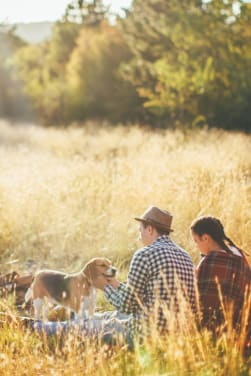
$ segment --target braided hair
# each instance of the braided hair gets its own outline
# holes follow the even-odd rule
[[[211,236],[211,237],[216,243],[220,245],[220,247],[228,253],[233,254],[233,253],[229,246],[233,246],[239,250],[239,249],[233,242],[230,238],[225,235],[224,228],[221,222],[217,218],[209,216],[201,217],[197,219],[192,223],[191,228],[192,231],[201,237],[203,234],[207,234]]]

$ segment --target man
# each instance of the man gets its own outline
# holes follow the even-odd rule
[[[107,280],[104,276],[100,275],[94,282],[95,287],[103,290],[106,298],[119,312],[132,315],[132,320],[129,320],[130,325],[129,330],[141,329],[142,322],[149,323],[151,320],[155,325],[157,330],[161,332],[167,328],[167,322],[165,311],[170,310],[179,311],[180,295],[186,302],[193,311],[195,308],[195,290],[194,267],[190,256],[170,239],[169,234],[173,231],[171,227],[172,219],[172,215],[167,211],[151,205],[140,218],[135,218],[139,223],[140,238],[144,247],[136,251],[132,259],[128,274],[127,283],[121,283],[115,278]]]

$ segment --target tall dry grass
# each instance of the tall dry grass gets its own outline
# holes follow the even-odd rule
[[[19,259],[21,268],[25,259],[33,259],[39,263],[54,267],[75,270],[92,256],[103,254],[117,261],[129,260],[137,245],[137,223],[133,220],[134,216],[141,214],[148,205],[154,204],[167,209],[173,213],[173,239],[187,249],[196,263],[199,256],[190,236],[189,227],[192,220],[199,215],[211,214],[220,218],[224,224],[228,235],[244,249],[251,252],[251,241],[250,237],[251,223],[251,137],[241,133],[230,133],[218,130],[206,130],[185,132],[177,131],[152,131],[135,126],[111,128],[88,123],[85,128],[57,129],[47,129],[34,126],[11,126],[1,121],[0,126],[0,254],[2,262]]]
[[[1,273],[13,269],[26,270],[28,258],[36,261],[38,267],[46,266],[75,272],[92,256],[105,255],[112,259],[122,270],[120,277],[125,277],[129,261],[135,249],[140,245],[137,240],[137,223],[132,219],[152,204],[168,209],[174,216],[172,238],[190,253],[195,263],[199,260],[199,254],[190,237],[189,228],[191,221],[199,215],[209,214],[219,217],[225,225],[226,233],[240,246],[251,253],[251,137],[241,133],[232,133],[219,130],[169,131],[154,131],[136,126],[112,128],[104,125],[88,124],[83,128],[58,129],[54,128],[47,129],[36,126],[13,126],[0,122],[0,251]],[[152,332],[151,340],[138,346],[132,354],[119,346],[113,348],[112,353],[98,343],[82,341],[70,334],[63,344],[48,342],[13,324],[4,326],[0,330],[0,374],[4,376],[11,375],[145,375],[198,375],[202,376],[249,375],[249,366],[247,360],[243,360],[240,349],[241,339],[237,341],[230,329],[215,342],[207,331],[200,332],[193,326],[184,324],[179,336],[174,329],[165,339]]]
[[[154,328],[143,342],[136,341],[134,350],[129,352],[123,341],[111,346],[103,344],[101,338],[87,338],[72,332],[68,333],[64,336],[48,337],[35,333],[16,324],[4,324],[0,330],[0,376],[24,375],[33,376],[51,375],[55,376],[68,375],[123,376],[155,376],[159,375],[176,376],[185,376],[189,375],[202,376],[250,376],[251,359],[244,359],[242,355],[242,346],[241,335],[237,337],[232,329],[225,330],[216,340],[209,331],[198,331],[194,322],[182,312],[179,317],[179,328],[178,332],[176,322],[170,318],[168,336],[159,336]]]

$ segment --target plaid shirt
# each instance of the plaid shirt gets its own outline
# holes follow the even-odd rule
[[[167,323],[163,313],[162,307],[170,308],[171,302],[178,303],[177,293],[181,286],[183,293],[194,310],[195,304],[195,276],[193,264],[189,255],[172,241],[167,235],[161,235],[150,245],[140,249],[134,254],[128,273],[127,283],[120,283],[118,289],[114,289],[112,286],[108,285],[104,288],[104,294],[108,301],[119,311],[133,315],[133,320],[130,321],[130,326],[131,332],[139,328],[143,318],[148,318],[158,303],[157,328],[161,330],[165,329]]]
[[[239,256],[223,252],[218,252],[214,251],[208,255],[203,257],[197,267],[197,277],[199,294],[202,317],[202,325],[206,326],[210,329],[215,329],[216,327],[224,322],[224,315],[222,309],[222,298],[224,304],[233,304],[233,323],[235,327],[238,324],[243,305],[245,294],[250,298],[251,276],[251,270],[246,259],[243,255]]]

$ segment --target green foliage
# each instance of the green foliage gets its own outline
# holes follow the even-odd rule
[[[128,61],[131,57],[131,53],[120,31],[115,27],[110,25],[105,21],[96,27],[85,26],[75,23],[66,21],[55,24],[51,40],[40,45],[29,45],[19,49],[12,63],[17,67],[19,75],[23,80],[26,92],[32,100],[33,105],[43,122],[49,124],[53,123],[63,124],[78,120],[83,120],[87,118],[105,118],[112,122],[134,120],[140,107],[140,103],[136,91],[130,83],[124,81],[119,74],[119,67],[121,62]]]
[[[124,69],[125,75],[137,88],[139,93],[145,100],[145,106],[158,117],[178,122],[185,122],[195,120],[198,116],[202,117],[210,124],[217,124],[224,127],[232,127],[238,125],[246,128],[250,127],[248,104],[250,100],[251,80],[250,17],[250,6],[241,2],[239,14],[234,11],[235,1],[214,0],[206,2],[196,0],[182,1],[169,0],[168,2],[161,0],[134,0],[132,9],[124,23],[124,30],[126,38],[134,54],[134,59]]]
[[[48,64],[50,68],[50,73],[52,78],[63,74],[70,55],[72,51],[76,45],[76,39],[82,26],[72,22],[63,21],[59,21],[54,25],[52,36],[50,40],[48,45],[47,58]]]
[[[105,118],[111,121],[115,121],[132,119],[135,114],[138,99],[135,91],[130,84],[125,83],[118,73],[118,69],[121,62],[128,60],[131,55],[129,50],[121,34],[118,29],[104,22],[96,29],[84,27],[79,36],[77,43],[67,67],[67,81],[69,84],[69,101],[70,111],[74,113],[78,120],[82,120],[89,117],[94,118]]]
[[[15,51],[24,45],[23,41],[15,35],[15,29],[2,25],[0,25],[0,116],[3,117],[11,116],[12,117],[23,117],[27,115],[31,110],[29,107],[24,94],[22,90],[22,86],[20,82],[15,75],[15,69],[10,63],[11,56],[15,53]]]
[[[72,0],[67,7],[64,19],[55,24],[50,40],[38,45],[26,45],[16,38],[13,29],[7,33],[0,32],[0,115],[18,115],[32,107],[44,124],[66,124],[91,118],[100,118],[113,122],[138,121],[156,126],[199,126],[204,125],[251,130],[250,102],[251,98],[251,4],[244,1],[226,0],[134,0],[131,10],[127,11],[126,18],[111,26],[108,21],[108,8],[104,6],[102,0]]]
[[[33,105],[42,121],[46,123],[63,123],[65,120],[64,106],[66,93],[66,84],[64,79],[65,75],[65,67],[71,53],[74,48],[77,35],[78,35],[80,26],[76,24],[68,22],[59,22],[55,24],[50,41],[39,45],[28,45],[20,49],[16,54],[13,60],[13,64],[17,67],[19,75],[22,79],[24,83],[26,93],[31,98]]]

